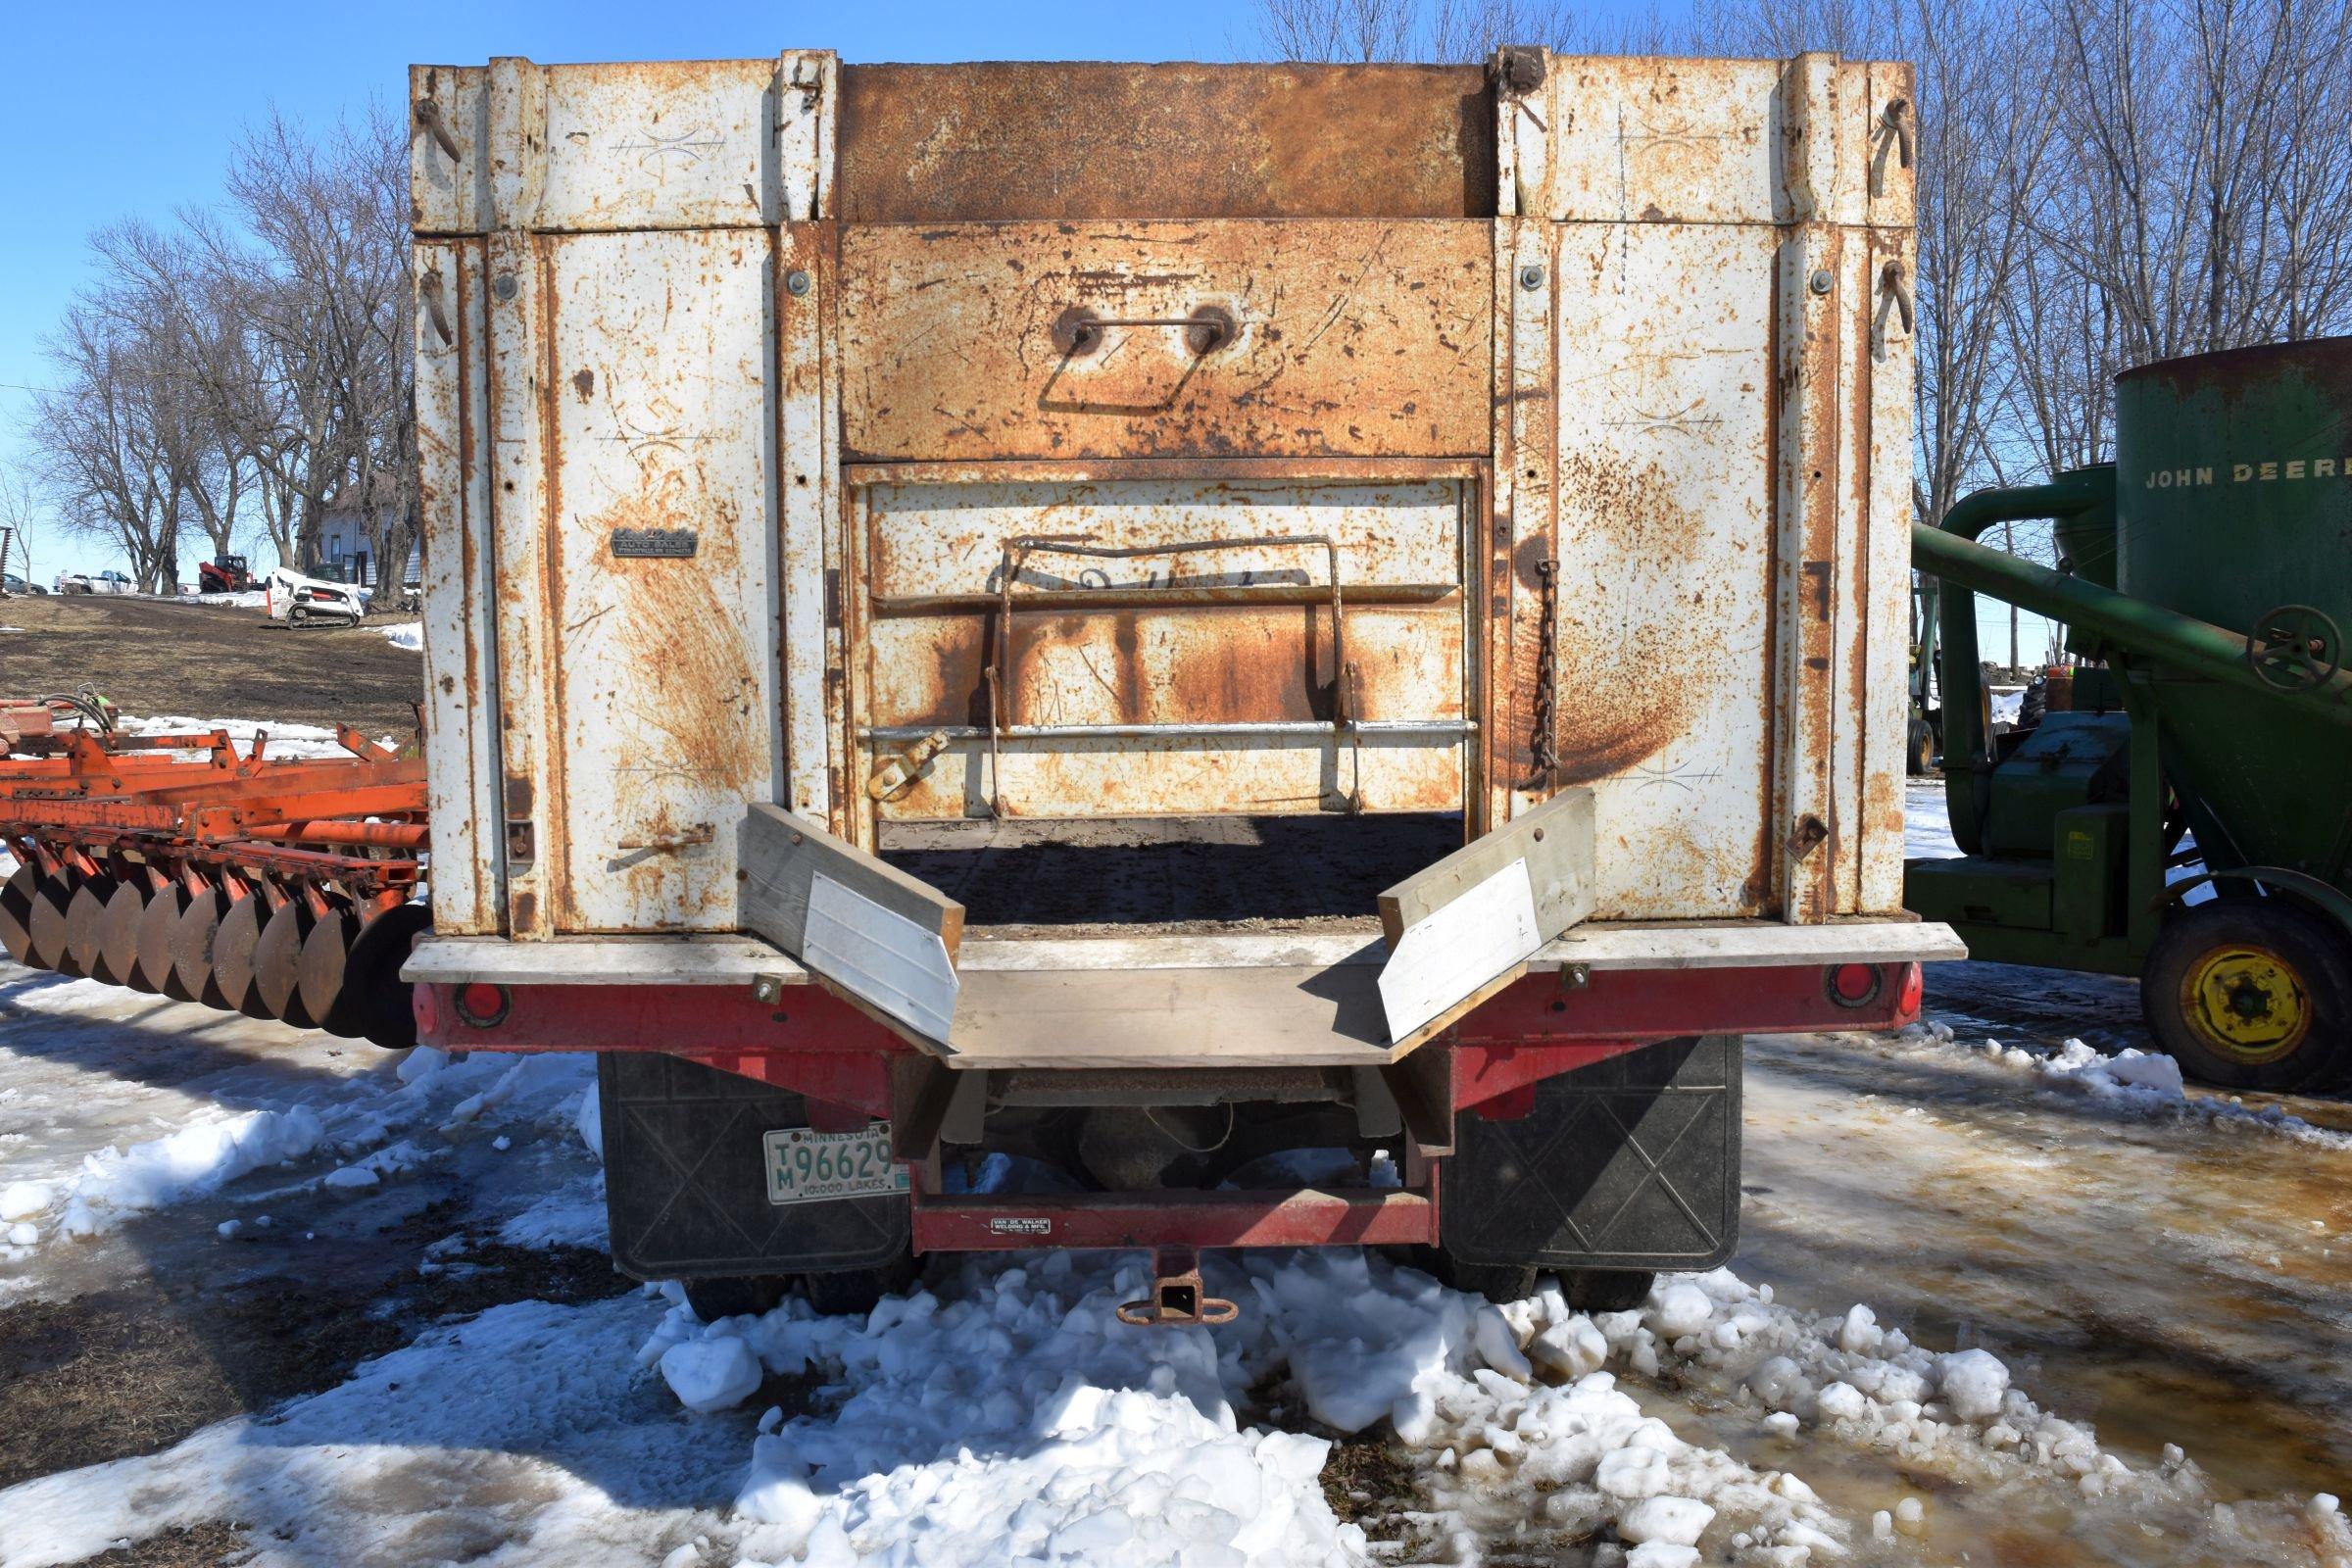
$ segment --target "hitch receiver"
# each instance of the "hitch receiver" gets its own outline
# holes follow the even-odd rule
[[[1176,1327],[1224,1324],[1238,1316],[1238,1306],[1231,1300],[1206,1296],[1201,1277],[1197,1250],[1189,1247],[1170,1247],[1154,1249],[1154,1283],[1149,1299],[1124,1303],[1116,1310],[1120,1322],[1133,1326]]]

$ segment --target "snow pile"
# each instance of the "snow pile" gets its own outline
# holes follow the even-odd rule
[[[1973,1045],[1958,1044],[1950,1026],[1935,1021],[1908,1026],[1890,1038],[1899,1045],[1957,1049],[2003,1070],[2029,1078],[2044,1086],[2079,1093],[2099,1105],[2126,1117],[2196,1119],[2218,1127],[2242,1126],[2274,1132],[2318,1148],[2352,1151],[2352,1136],[2324,1128],[2273,1106],[2248,1106],[2235,1097],[2187,1091],[2179,1064],[2168,1055],[2130,1049],[2106,1055],[2078,1038],[2069,1037],[2054,1054],[2008,1046],[1991,1037]]]
[[[207,1197],[259,1170],[318,1158],[336,1162],[300,1185],[359,1193],[444,1156],[478,1127],[535,1128],[549,1137],[568,1134],[594,1065],[592,1056],[557,1054],[450,1055],[420,1047],[409,1053],[394,1070],[357,1074],[304,1094],[238,1105],[203,1101],[172,1107],[176,1124],[155,1137],[45,1162],[22,1157],[0,1164],[0,1261],[21,1261],[34,1246],[61,1236],[87,1240],[126,1217]],[[566,1191],[541,1203],[512,1239],[519,1245],[557,1245],[602,1239],[601,1196]],[[122,992],[90,981],[44,982],[8,987],[8,1010],[26,1015],[70,1016],[122,1001]]]
[[[1240,1428],[1233,1401],[1250,1378],[1243,1345],[1263,1342],[1263,1331],[1222,1345],[1206,1331],[1140,1332],[1117,1323],[1114,1306],[1147,1291],[1141,1262],[1054,1252],[1030,1267],[967,1264],[967,1290],[947,1302],[927,1292],[887,1299],[866,1318],[817,1318],[798,1299],[763,1316],[703,1325],[677,1304],[639,1352],[690,1409],[714,1410],[749,1397],[766,1372],[795,1377],[819,1366],[847,1393],[836,1408],[760,1433],[734,1512],[749,1529],[736,1548],[740,1563],[880,1561],[978,1567],[1024,1560],[1319,1565],[1366,1559],[1362,1532],[1333,1517],[1317,1481],[1330,1444],[1310,1436]]]
[[[324,1124],[311,1107],[297,1106],[283,1110],[217,1111],[158,1139],[88,1155],[63,1208],[58,1229],[77,1239],[95,1235],[121,1214],[156,1209],[214,1192],[257,1168],[298,1159],[316,1150],[326,1137]]]
[[[627,1561],[649,1563],[970,1565],[1016,1563],[1361,1564],[1379,1560],[1584,1561],[1645,1568],[1723,1562],[1791,1568],[1914,1559],[1896,1536],[1951,1546],[1929,1510],[2066,1519],[2088,1562],[2160,1535],[2187,1561],[2311,1562],[2352,1551],[2333,1498],[2216,1504],[2179,1451],[2140,1471],[2100,1450],[2090,1429],[2040,1412],[1985,1349],[1926,1350],[1862,1306],[1825,1315],[1788,1308],[1727,1272],[1664,1279],[1640,1311],[1580,1314],[1553,1290],[1495,1308],[1374,1256],[1344,1250],[1211,1261],[1211,1287],[1243,1303],[1242,1319],[1220,1330],[1128,1330],[1112,1309],[1144,1291],[1146,1264],[1131,1253],[963,1259],[936,1283],[860,1316],[819,1318],[798,1299],[762,1316],[698,1323],[674,1288],[577,1306],[515,1302],[431,1333],[324,1393],[206,1429],[166,1452],[34,1480],[0,1493],[0,1561],[21,1568],[68,1562],[172,1526],[234,1517],[266,1564],[373,1560]],[[1256,1397],[1300,1403],[1322,1422],[1415,1423],[1415,1484],[1382,1519],[1429,1539],[1375,1541],[1331,1513],[1321,1486],[1331,1444]],[[1843,1516],[1799,1477],[1685,1439],[1652,1414],[1667,1388],[1685,1425],[1752,1422],[1760,1446],[1813,1433],[1813,1460],[1864,1453],[1885,1464],[1895,1493]],[[768,1377],[796,1378],[795,1415],[753,1415]],[[1900,1493],[1917,1478],[1948,1478],[1930,1506]]]
[[[388,625],[380,628],[387,641],[397,648],[412,651],[421,651],[423,638],[421,622],[413,621]]]
[[[261,609],[267,604],[266,590],[255,589],[246,591],[206,593],[196,592],[182,592],[176,595],[181,603],[216,608],[242,609]]]

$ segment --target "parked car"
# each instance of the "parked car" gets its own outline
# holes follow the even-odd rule
[[[0,574],[0,593],[22,595],[46,596],[51,590],[15,574]]]
[[[364,592],[352,586],[309,576],[282,565],[270,573],[266,583],[266,605],[270,617],[298,625],[318,621],[332,621],[355,626],[367,612]]]
[[[124,573],[111,569],[95,573],[63,573],[58,580],[58,591],[63,594],[129,595],[137,591],[136,582]]]

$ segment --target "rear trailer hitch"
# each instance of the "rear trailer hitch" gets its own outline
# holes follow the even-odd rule
[[[1232,1300],[1206,1296],[1197,1250],[1189,1247],[1167,1247],[1154,1249],[1154,1281],[1150,1298],[1121,1304],[1116,1310],[1120,1322],[1133,1326],[1177,1327],[1225,1324],[1235,1319],[1239,1308]]]

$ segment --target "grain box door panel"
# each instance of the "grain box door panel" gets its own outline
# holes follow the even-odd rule
[[[1221,813],[1291,814],[1342,809],[1358,794],[1366,810],[1444,811],[1461,808],[1466,748],[1462,522],[1477,493],[1471,465],[1399,478],[1200,478],[922,480],[872,467],[853,490],[870,592],[860,706],[860,782],[890,755],[934,730],[950,735],[948,749],[877,808],[886,820],[986,816],[1000,800],[1008,815],[1066,817]],[[1006,543],[1042,533],[1152,552],[1128,561],[1030,552],[1015,574],[1015,612],[1001,662],[997,642]],[[1344,588],[1344,660],[1335,659],[1328,552],[1308,535],[1332,540]],[[1334,732],[1341,662],[1355,670],[1350,711],[1367,726],[1358,739]],[[1002,736],[990,746],[990,669],[1000,670]],[[1254,541],[1209,550],[1159,552],[1223,539]],[[1243,602],[1188,600],[1238,590]],[[1212,726],[1282,726],[1241,734]]]
[[[1766,837],[1772,752],[1770,635],[1774,563],[1769,438],[1776,231],[1764,226],[1565,223],[1558,232],[1558,783],[1592,785],[1595,800],[1595,917],[1605,919],[1756,915],[1774,899]]]
[[[778,768],[772,487],[774,417],[768,396],[774,291],[768,232],[587,234],[542,241],[549,328],[546,493],[550,627],[546,712],[556,740],[543,858],[553,861],[552,912],[557,931],[724,929],[737,925],[735,845],[747,801],[771,799]]]
[[[1492,226],[1478,220],[1346,220],[852,225],[842,235],[844,444],[853,457],[889,461],[1255,456],[1472,457],[1489,448]]]
[[[436,928],[446,934],[497,934],[503,925],[504,864],[499,832],[499,777],[490,511],[484,451],[486,409],[483,255],[480,241],[424,242],[416,246],[416,383],[423,583],[425,732],[429,819],[435,851],[431,877]]]

